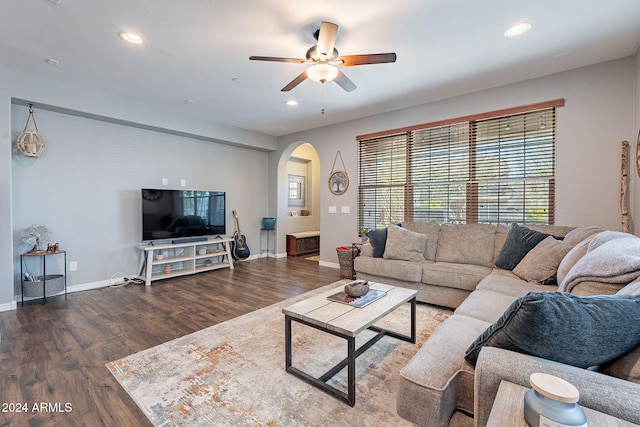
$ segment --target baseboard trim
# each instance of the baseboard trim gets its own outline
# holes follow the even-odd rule
[[[323,261],[319,261],[319,265],[324,267],[328,267],[333,268],[340,269],[340,265],[339,263],[335,263]]]
[[[0,305],[0,312],[16,310],[17,308],[17,301],[10,301],[12,302],[1,304]]]

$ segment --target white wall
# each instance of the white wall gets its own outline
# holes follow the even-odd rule
[[[277,140],[273,137],[203,119],[128,101],[105,93],[53,82],[0,67],[0,229],[0,311],[15,307],[14,292],[18,288],[19,254],[27,249],[18,236],[23,227],[35,223],[48,225],[54,233],[54,237],[69,254],[70,260],[78,261],[78,271],[69,275],[69,286],[107,282],[113,272],[135,273],[137,262],[133,246],[140,241],[137,194],[141,186],[160,186],[162,176],[169,178],[170,186],[177,188],[179,179],[186,178],[188,188],[227,190],[228,216],[232,209],[238,210],[242,218],[242,229],[253,255],[259,253],[261,218],[267,215],[269,197],[267,183],[269,177],[267,152],[276,148]],[[38,159],[27,159],[16,153],[15,139],[24,127],[26,119],[26,102],[34,102],[39,129],[47,142],[46,152]],[[228,234],[233,233],[233,221],[228,217]]]
[[[16,262],[13,269],[19,273],[18,254],[30,249],[19,238],[20,231],[30,224],[45,224],[53,234],[53,240],[67,251],[68,261],[78,261],[78,271],[68,273],[68,286],[104,281],[119,272],[127,276],[136,275],[139,252],[133,248],[142,241],[141,231],[140,188],[163,188],[162,178],[168,179],[168,188],[181,189],[181,179],[186,181],[185,189],[225,191],[227,206],[227,235],[234,232],[232,209],[236,209],[240,215],[243,233],[255,254],[259,253],[259,232],[262,218],[266,212],[268,192],[265,184],[268,177],[266,152],[208,142],[43,110],[35,110],[39,131],[45,137],[46,149],[40,158],[29,158],[19,155],[13,156],[13,222]],[[12,111],[12,140],[16,139],[23,128],[27,115],[27,107],[14,105]],[[16,274],[17,294],[19,294],[19,275]]]
[[[565,98],[566,105],[557,109],[556,224],[579,225],[593,224],[616,230],[620,229],[620,206],[619,202],[621,141],[635,138],[634,94],[637,77],[634,57],[618,60],[413,107],[336,125],[294,134],[279,138],[279,154],[298,141],[307,141],[317,149],[322,166],[320,181],[326,183],[337,150],[341,150],[350,180],[349,189],[341,196],[332,195],[326,185],[321,185],[321,261],[327,263],[337,263],[336,247],[347,244],[357,239],[357,136],[378,131],[490,111],[560,98]],[[338,214],[329,214],[326,208],[331,205],[338,206]],[[349,206],[350,214],[341,213],[341,206]]]

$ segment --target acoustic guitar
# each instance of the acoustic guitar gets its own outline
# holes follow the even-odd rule
[[[236,210],[232,210],[235,220],[236,231],[234,232],[234,236],[233,249],[232,254],[235,259],[247,259],[250,255],[250,251],[246,243],[246,238],[241,232],[239,224],[238,215]]]

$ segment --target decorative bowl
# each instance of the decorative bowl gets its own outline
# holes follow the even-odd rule
[[[276,218],[270,217],[264,217],[262,220],[262,224],[264,229],[274,229],[275,227],[276,222]]]
[[[356,281],[345,284],[344,292],[348,295],[354,297],[360,297],[367,294],[369,290],[369,285],[367,281],[361,280],[356,280]]]

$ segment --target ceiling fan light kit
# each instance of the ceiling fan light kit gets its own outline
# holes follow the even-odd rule
[[[325,82],[334,80],[338,76],[338,71],[337,67],[329,64],[323,63],[318,63],[308,68],[306,72],[308,78],[316,82],[325,83]]]
[[[352,55],[340,56],[335,47],[338,29],[338,25],[324,20],[314,35],[318,43],[308,49],[304,59],[263,56],[250,56],[250,60],[297,63],[311,65],[309,67],[280,90],[285,92],[289,91],[307,79],[322,83],[334,81],[348,93],[358,88],[338,67],[343,67],[371,64],[391,63],[396,61],[396,53],[390,53]]]

